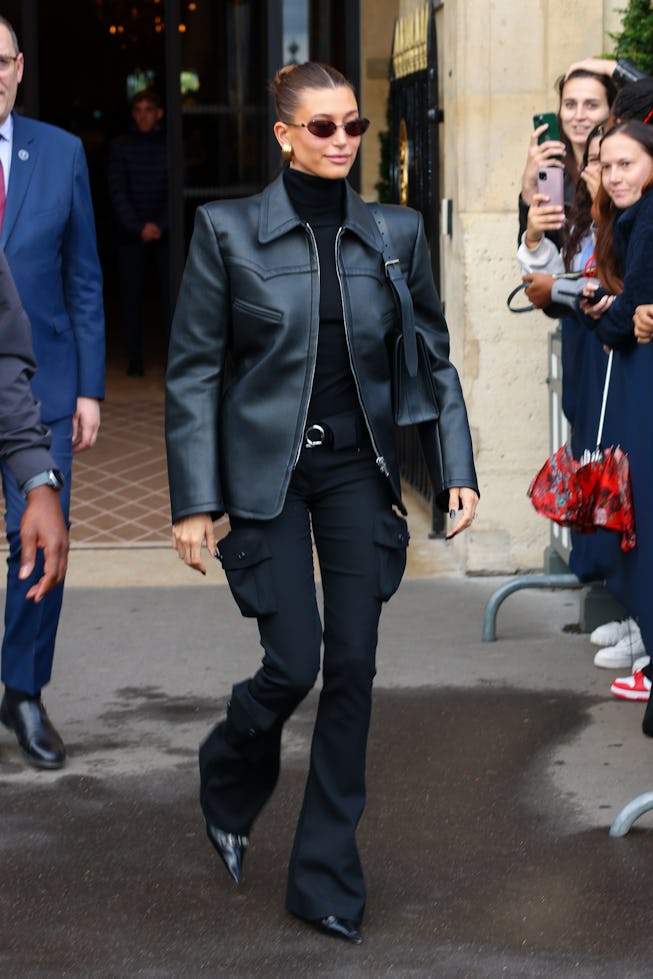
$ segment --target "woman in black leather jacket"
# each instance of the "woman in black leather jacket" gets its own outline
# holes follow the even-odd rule
[[[404,570],[408,539],[395,449],[388,349],[400,320],[384,273],[382,238],[367,206],[346,182],[368,122],[360,118],[355,94],[344,76],[329,66],[309,63],[280,70],[272,85],[279,118],[273,129],[289,166],[260,195],[237,201],[219,201],[199,208],[172,331],[167,378],[166,425],[174,546],[187,565],[203,572],[202,545],[218,555],[242,615],[256,616],[264,653],[260,669],[251,678],[234,686],[226,715],[200,747],[201,800],[208,836],[237,883],[252,824],[272,793],[279,773],[281,736],[284,723],[317,681],[323,641],[322,688],[313,737],[310,768],[290,865],[286,903],[288,910],[329,934],[358,943],[366,893],[354,834],[365,803],[365,758],[381,605],[397,590]],[[417,328],[427,344],[441,420],[421,425],[420,435],[440,503],[456,518],[449,537],[471,525],[478,497],[469,429],[458,375],[449,360],[448,334],[434,285],[420,215],[407,208],[382,208],[412,296]],[[320,564],[325,624],[320,621],[313,568],[311,534]],[[216,546],[214,518],[228,516],[231,530]]]

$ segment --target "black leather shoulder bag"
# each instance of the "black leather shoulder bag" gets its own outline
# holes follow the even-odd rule
[[[431,369],[429,354],[424,338],[416,329],[412,299],[399,259],[393,251],[386,220],[379,205],[370,204],[382,239],[385,273],[396,298],[400,315],[401,327],[394,340],[391,352],[391,373],[394,422],[397,426],[404,427],[438,420],[439,410]]]

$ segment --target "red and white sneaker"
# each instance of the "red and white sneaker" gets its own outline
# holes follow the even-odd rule
[[[631,675],[615,679],[610,688],[612,694],[617,698],[634,701],[648,701],[650,696],[652,684],[642,671],[638,671]]]

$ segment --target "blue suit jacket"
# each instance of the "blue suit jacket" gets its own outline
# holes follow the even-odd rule
[[[14,126],[11,168],[4,221],[0,238],[23,305],[30,318],[37,371],[31,383],[34,394],[41,403],[43,420],[51,422],[74,414],[77,396],[104,398],[105,350],[102,275],[98,256],[94,218],[85,154],[80,140],[64,130],[14,114]]]

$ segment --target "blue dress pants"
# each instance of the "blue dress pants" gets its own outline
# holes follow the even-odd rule
[[[6,686],[35,695],[50,681],[56,636],[63,597],[63,583],[53,589],[37,604],[25,598],[27,591],[43,574],[43,552],[39,549],[34,571],[27,580],[18,580],[21,556],[19,530],[26,503],[16,480],[6,465],[0,463],[6,509],[5,517],[9,547],[8,568],[1,670],[1,679]],[[69,521],[72,461],[72,418],[47,423],[52,435],[51,453],[65,480],[65,485],[59,495],[65,521]]]
[[[388,484],[377,468],[369,443],[336,451],[326,446],[303,450],[281,514],[268,522],[232,518],[230,533],[219,545],[230,588],[243,614],[256,616],[264,654],[260,669],[251,678],[234,686],[226,717],[200,747],[201,803],[206,821],[228,832],[246,834],[274,789],[279,771],[282,727],[316,682],[320,667],[320,653],[323,642],[322,683],[312,741],[309,772],[290,863],[286,902],[288,910],[310,920],[330,914],[360,922],[365,904],[365,886],[354,834],[365,805],[365,761],[381,604],[396,591],[404,571],[408,538],[406,522],[394,512]],[[320,619],[313,566],[311,528],[319,561],[322,585],[324,626]]]

